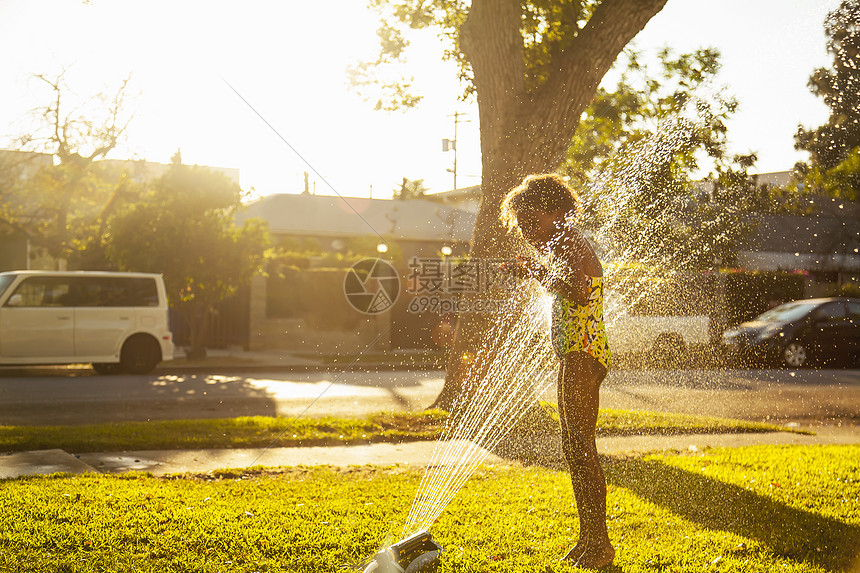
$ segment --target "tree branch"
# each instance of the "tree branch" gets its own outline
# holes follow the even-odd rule
[[[528,115],[520,120],[528,135],[533,136],[540,133],[552,133],[555,137],[534,138],[543,143],[534,151],[535,155],[532,160],[537,168],[542,160],[546,163],[541,170],[554,167],[561,159],[579,123],[581,115],[603,77],[611,67],[618,55],[634,36],[640,32],[651,18],[663,8],[667,0],[604,0],[597,8],[591,18],[567,48],[554,53],[550,64],[549,79],[532,95],[531,104],[522,109]]]

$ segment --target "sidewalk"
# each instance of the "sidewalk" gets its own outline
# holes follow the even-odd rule
[[[74,455],[59,449],[16,453],[0,457],[0,479],[61,472],[79,474],[94,472],[102,473],[147,472],[157,475],[180,473],[208,473],[224,469],[242,469],[252,467],[306,466],[401,465],[424,467],[428,464],[438,443],[434,440],[395,444],[385,443],[353,446],[234,449],[177,450],[88,453]],[[721,447],[739,447],[765,444],[776,445],[853,444],[859,442],[853,429],[819,428],[814,435],[785,432],[730,434],[697,434],[673,436],[634,436],[597,438],[598,452],[604,455],[636,454],[668,450],[694,452]],[[531,460],[545,462],[564,461],[559,440],[538,439],[532,442],[525,451],[519,450],[520,462],[478,448],[478,454],[487,456],[483,463],[496,465],[527,463]]]
[[[216,369],[220,372],[232,372],[252,369],[277,371],[286,370],[300,372],[358,370],[440,370],[445,368],[446,352],[437,350],[377,350],[370,348],[352,353],[319,355],[309,351],[276,349],[251,351],[238,347],[223,348],[207,349],[207,355],[204,359],[192,360],[185,357],[183,348],[176,348],[174,360],[161,363],[155,371],[160,373],[201,372]],[[713,356],[701,353],[689,356],[689,364],[704,368],[714,368]],[[643,367],[643,358],[623,355],[616,358],[620,369],[637,368]]]
[[[216,349],[207,349],[207,356],[202,359],[192,360],[187,358],[181,348],[176,349],[174,360],[161,363],[156,369],[157,373],[170,373],[194,371],[210,371],[216,368],[219,372],[230,371],[262,370],[318,371],[371,370],[426,369],[428,370],[444,368],[444,353],[438,351],[406,350],[376,351],[369,349],[365,352],[352,355],[319,355],[311,357],[309,352],[282,350],[270,350],[250,351],[237,347]]]

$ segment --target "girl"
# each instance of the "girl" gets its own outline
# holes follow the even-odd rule
[[[538,251],[546,265],[536,259],[521,262],[519,267],[526,275],[536,279],[554,295],[552,318],[552,343],[560,362],[558,382],[558,404],[561,423],[563,450],[569,466],[580,522],[580,539],[563,559],[573,561],[577,567],[600,568],[613,562],[615,551],[609,539],[606,524],[606,483],[596,450],[595,437],[600,386],[609,369],[610,355],[603,322],[603,276],[602,267],[592,247],[571,222],[579,207],[575,193],[555,174],[529,176],[506,196],[502,205],[502,218],[510,230],[518,229],[524,239]]]

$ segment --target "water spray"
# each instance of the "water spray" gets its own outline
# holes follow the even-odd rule
[[[428,531],[420,531],[380,551],[362,573],[429,573],[435,571],[438,565],[438,558],[443,549],[432,537]]]
[[[550,334],[550,299],[535,280],[505,286],[506,303],[498,312],[479,349],[462,363],[463,392],[456,397],[420,484],[401,534],[403,540],[379,552],[363,573],[414,573],[436,571],[440,548],[427,531],[490,452],[494,450],[557,379],[558,362],[554,356]],[[654,278],[663,276],[669,267],[680,267],[671,250],[661,254],[660,265],[645,257],[643,266],[642,245],[663,247],[666,240],[665,231],[687,208],[686,195],[652,198],[648,193],[655,177],[673,156],[686,148],[700,123],[694,114],[707,112],[697,106],[663,122],[655,134],[628,150],[615,167],[606,171],[592,186],[590,209],[600,216],[595,219],[601,225],[591,233],[602,260],[608,263],[604,269],[604,278],[628,305],[646,298],[655,288]],[[542,261],[551,278],[565,281],[570,270],[560,260],[549,258]],[[623,318],[607,292],[606,325]],[[566,224],[576,225],[575,219]]]

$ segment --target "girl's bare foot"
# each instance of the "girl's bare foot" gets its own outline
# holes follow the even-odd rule
[[[575,567],[580,568],[598,569],[606,566],[612,563],[615,557],[615,551],[612,545],[608,543],[598,548],[588,548],[575,563]]]
[[[580,540],[575,545],[563,558],[562,556],[562,561],[569,561],[575,563],[582,557],[586,550],[586,545],[584,541]]]

